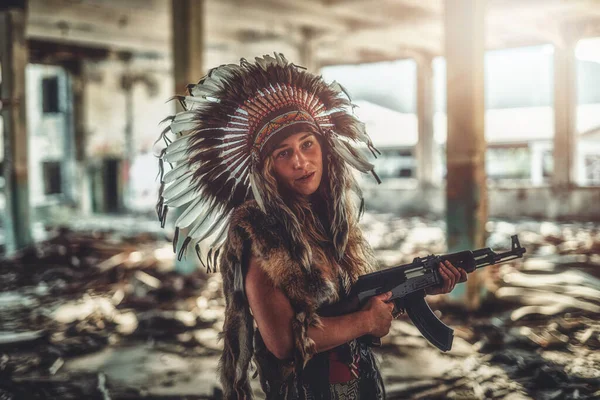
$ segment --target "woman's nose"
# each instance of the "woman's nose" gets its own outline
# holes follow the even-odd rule
[[[294,155],[293,161],[294,161],[293,165],[295,169],[299,169],[304,168],[305,165],[307,161],[305,156],[299,152],[295,152]]]

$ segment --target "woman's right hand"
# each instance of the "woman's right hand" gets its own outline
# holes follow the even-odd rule
[[[367,333],[376,337],[382,337],[388,334],[390,329],[393,318],[392,312],[394,308],[394,302],[387,302],[390,298],[392,294],[390,291],[370,298],[361,310],[365,314],[367,325]]]

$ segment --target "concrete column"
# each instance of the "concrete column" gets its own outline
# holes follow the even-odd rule
[[[310,28],[306,28],[302,30],[300,47],[299,51],[300,55],[300,59],[299,64],[307,69],[309,72],[317,74],[320,67],[319,67],[316,59],[315,48],[315,31]]]
[[[172,42],[173,68],[175,80],[175,93],[180,94],[186,93],[186,88],[189,83],[197,83],[204,74],[204,56],[205,38],[204,25],[205,11],[204,0],[172,0]]]
[[[204,46],[205,38],[204,25],[205,11],[204,0],[172,0],[172,46],[173,68],[175,87],[175,93],[181,95],[187,93],[187,84],[196,83],[204,76]],[[187,256],[180,261],[176,261],[176,270],[185,274],[196,270],[199,263],[193,249],[189,249]],[[188,230],[182,230],[179,237],[178,248],[184,242]],[[171,214],[174,221],[181,214],[182,209],[177,209]],[[191,258],[189,254],[194,254]]]
[[[1,87],[2,111],[4,134],[4,167],[3,174],[5,181],[4,194],[6,203],[4,225],[6,244],[6,254],[10,255],[17,250],[26,246],[32,242],[30,221],[30,212],[28,182],[28,161],[25,92],[25,70],[28,59],[28,50],[25,37],[26,15],[26,1],[18,2],[12,1],[13,7],[0,6],[0,60],[2,64],[1,73]]]
[[[89,172],[89,163],[86,151],[87,138],[85,114],[87,109],[86,82],[86,67],[84,61],[79,61],[78,66],[71,71],[72,91],[72,102],[74,137],[75,177],[75,194],[78,210],[83,214],[90,214],[93,212],[92,201],[92,184]]]
[[[543,185],[543,154],[544,148],[537,143],[533,143],[529,145],[531,157],[531,162],[530,166],[531,170],[531,182],[532,186],[539,186]]]
[[[464,0],[459,2],[454,2],[445,8],[445,53],[447,64],[447,104],[448,126],[447,149],[447,187],[446,191],[447,221],[447,237],[449,251],[454,251],[484,247],[485,241],[485,224],[487,220],[487,197],[485,167],[484,106],[484,42],[485,0]],[[467,284],[465,300],[468,308],[473,309],[478,307],[481,284],[476,273],[471,273]],[[454,296],[461,294],[459,289]]]
[[[560,190],[569,188],[576,180],[575,152],[576,148],[576,108],[577,104],[576,91],[576,76],[575,41],[570,39],[568,32],[564,32],[565,40],[555,45],[554,50],[554,119],[555,127],[553,149],[554,167],[552,173],[552,186]]]
[[[429,189],[435,186],[435,147],[433,123],[434,112],[433,91],[433,76],[432,57],[427,55],[416,59],[417,65],[417,107],[418,129],[418,142],[416,147],[417,177],[421,188],[425,190]]]

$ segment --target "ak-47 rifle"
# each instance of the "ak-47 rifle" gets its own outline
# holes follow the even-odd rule
[[[456,267],[464,269],[469,274],[477,269],[522,257],[526,250],[519,244],[518,235],[511,236],[512,245],[509,251],[498,253],[489,248],[484,248],[472,251],[468,250],[439,256],[433,255],[421,258],[415,258],[412,263],[382,270],[361,276],[352,288],[349,297],[340,302],[322,307],[319,311],[319,315],[325,317],[342,315],[357,311],[366,303],[369,298],[390,291],[392,295],[389,301],[394,301],[396,311],[405,311],[424,337],[443,352],[451,349],[453,338],[453,330],[440,321],[430,308],[425,299],[425,289],[443,284],[443,279],[438,270],[440,262],[448,260]],[[380,345],[380,339],[370,336],[364,338],[370,341],[372,345]]]

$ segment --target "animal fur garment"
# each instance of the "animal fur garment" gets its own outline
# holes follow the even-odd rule
[[[220,377],[226,399],[252,399],[252,394],[248,380],[248,369],[253,356],[257,363],[262,387],[269,399],[293,398],[302,384],[302,373],[305,365],[315,353],[315,344],[307,335],[309,326],[319,326],[320,320],[317,311],[321,305],[335,302],[340,296],[340,289],[347,292],[359,276],[373,270],[376,264],[372,252],[355,223],[355,216],[349,216],[351,226],[337,277],[329,280],[315,264],[303,265],[302,257],[289,249],[299,249],[290,242],[284,223],[273,214],[265,214],[255,201],[249,201],[235,210],[223,251],[221,266],[226,304],[225,320],[223,330],[224,349],[220,361]],[[260,260],[259,264],[277,287],[288,297],[295,313],[292,325],[294,341],[294,358],[288,362],[281,361],[268,352],[258,331],[254,329],[253,319],[243,292],[235,283],[240,281],[238,274],[242,272],[238,267],[243,259],[244,243],[250,243],[251,254]],[[348,254],[357,254],[362,262],[348,262]]]

